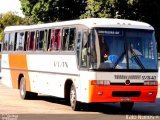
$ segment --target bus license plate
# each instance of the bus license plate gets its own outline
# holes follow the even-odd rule
[[[131,100],[130,97],[121,97],[120,100],[124,102],[130,101]]]

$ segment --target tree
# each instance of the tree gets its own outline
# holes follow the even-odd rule
[[[79,17],[82,18],[88,18],[93,17],[97,18],[98,17],[103,18],[101,17],[105,18],[112,17],[114,16],[114,10],[112,4],[113,6],[112,2],[114,1],[110,0],[87,0],[87,3],[86,12]]]
[[[24,18],[20,17],[17,15],[15,14],[17,13],[12,12],[8,12],[4,14],[0,14],[0,41],[4,40],[3,39],[3,31],[6,26],[23,25],[21,24],[30,24],[30,22],[28,18]]]
[[[20,0],[22,6],[22,10],[25,16],[30,16],[35,23],[48,22],[56,21],[69,20],[74,19],[78,19],[81,14],[85,12],[85,8],[86,6],[85,0],[69,0],[71,1],[63,0],[41,0],[37,1],[33,0]]]

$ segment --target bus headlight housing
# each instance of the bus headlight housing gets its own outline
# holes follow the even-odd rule
[[[158,85],[158,81],[144,81],[144,85],[149,86],[157,86]]]
[[[110,81],[108,80],[91,80],[91,85],[110,85]]]

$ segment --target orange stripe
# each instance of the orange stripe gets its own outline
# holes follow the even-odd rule
[[[131,99],[131,101],[136,102],[155,102],[158,88],[158,86],[105,86],[91,85],[91,81],[90,80],[89,91],[89,102],[121,102],[121,98],[123,97],[113,97],[112,94],[113,91],[141,91],[141,95],[138,97],[130,97]],[[153,95],[151,96],[148,95],[148,92],[153,92]],[[103,93],[102,95],[98,95],[98,92],[102,92]]]
[[[9,65],[11,69],[23,69],[28,70],[27,61],[26,55],[24,54],[9,54]],[[21,73],[23,74],[26,80],[26,87],[27,91],[30,91],[30,84],[28,71],[21,71],[15,70],[11,70],[11,74],[12,84],[13,88],[18,88],[18,78]]]

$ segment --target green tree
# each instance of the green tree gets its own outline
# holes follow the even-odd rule
[[[4,14],[0,14],[0,41],[4,40],[3,39],[3,31],[6,26],[23,25],[21,24],[30,24],[30,22],[28,18],[23,18],[17,15],[15,14],[17,13],[12,12],[8,12]]]
[[[69,20],[74,19],[78,19],[81,14],[85,12],[85,9],[86,5],[85,0],[51,0],[41,0],[37,1],[33,0],[20,0],[22,6],[22,10],[25,16],[28,16],[32,18],[32,20],[36,23],[49,22],[56,21]]]
[[[112,6],[113,4],[113,0],[87,0],[87,3],[86,12],[79,17],[82,18],[89,18],[93,17],[98,18],[98,17],[102,18],[103,16],[103,18],[112,17],[114,16],[114,6]]]

